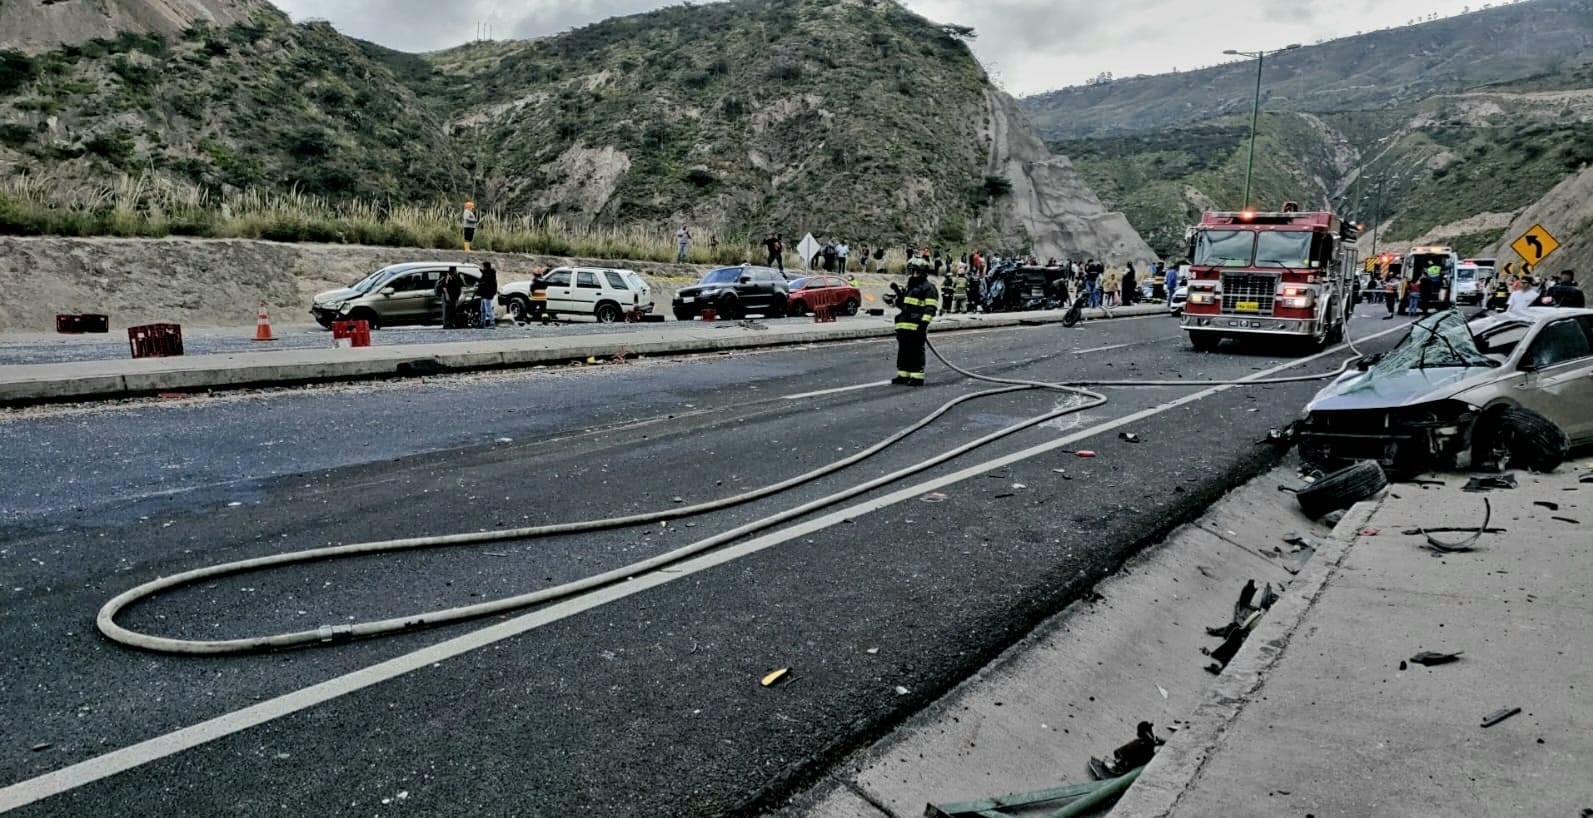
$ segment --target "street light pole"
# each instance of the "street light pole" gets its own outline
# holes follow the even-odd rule
[[[1259,116],[1259,107],[1264,65],[1264,60],[1268,56],[1300,48],[1301,44],[1291,44],[1281,49],[1247,52],[1230,49],[1222,52],[1226,55],[1251,57],[1257,59],[1256,80],[1251,123],[1247,168],[1245,182],[1243,207],[1249,209]]]

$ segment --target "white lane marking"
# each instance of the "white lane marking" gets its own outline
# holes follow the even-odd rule
[[[891,385],[889,379],[867,383],[850,386],[783,396],[787,400],[795,400],[836,394],[876,387]]]
[[[857,518],[928,493],[1128,425],[1229,390],[1235,386],[1216,386],[1025,449],[904,488],[895,492],[638,577],[626,583],[604,588],[317,684],[0,789],[0,813],[10,811],[309,708],[607,604]],[[1254,373],[1239,380],[1256,381],[1339,352],[1338,347]],[[1360,339],[1366,342],[1408,328],[1400,326]]]
[[[1072,351],[1074,355],[1108,351],[1125,348],[1136,345],[1136,343],[1126,343],[1087,349]]]

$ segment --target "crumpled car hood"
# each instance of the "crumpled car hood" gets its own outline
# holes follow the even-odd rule
[[[351,288],[345,288],[323,292],[315,296],[314,303],[319,304],[349,300],[361,296],[360,292]]]
[[[1361,372],[1347,375],[1320,391],[1306,408],[1308,412],[1399,408],[1448,398],[1497,375],[1496,369],[1453,368],[1410,370],[1395,374],[1378,376]]]

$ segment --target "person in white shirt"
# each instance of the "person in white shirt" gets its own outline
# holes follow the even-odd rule
[[[838,245],[836,249],[839,266],[839,272],[844,273],[848,272],[848,258],[850,250],[849,246],[843,239]]]
[[[1507,312],[1511,313],[1524,312],[1535,305],[1541,296],[1539,289],[1531,280],[1523,277],[1517,281],[1515,289],[1510,296],[1507,303]]]

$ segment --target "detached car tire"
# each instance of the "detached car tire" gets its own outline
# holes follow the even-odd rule
[[[1356,464],[1323,477],[1298,492],[1296,496],[1303,513],[1310,519],[1317,519],[1331,512],[1346,509],[1359,502],[1370,497],[1388,485],[1388,480],[1381,466],[1376,461],[1361,461]]]
[[[1546,417],[1532,410],[1512,406],[1499,413],[1491,430],[1497,449],[1508,454],[1508,465],[1540,472],[1552,471],[1568,459],[1571,446],[1568,434]]]

